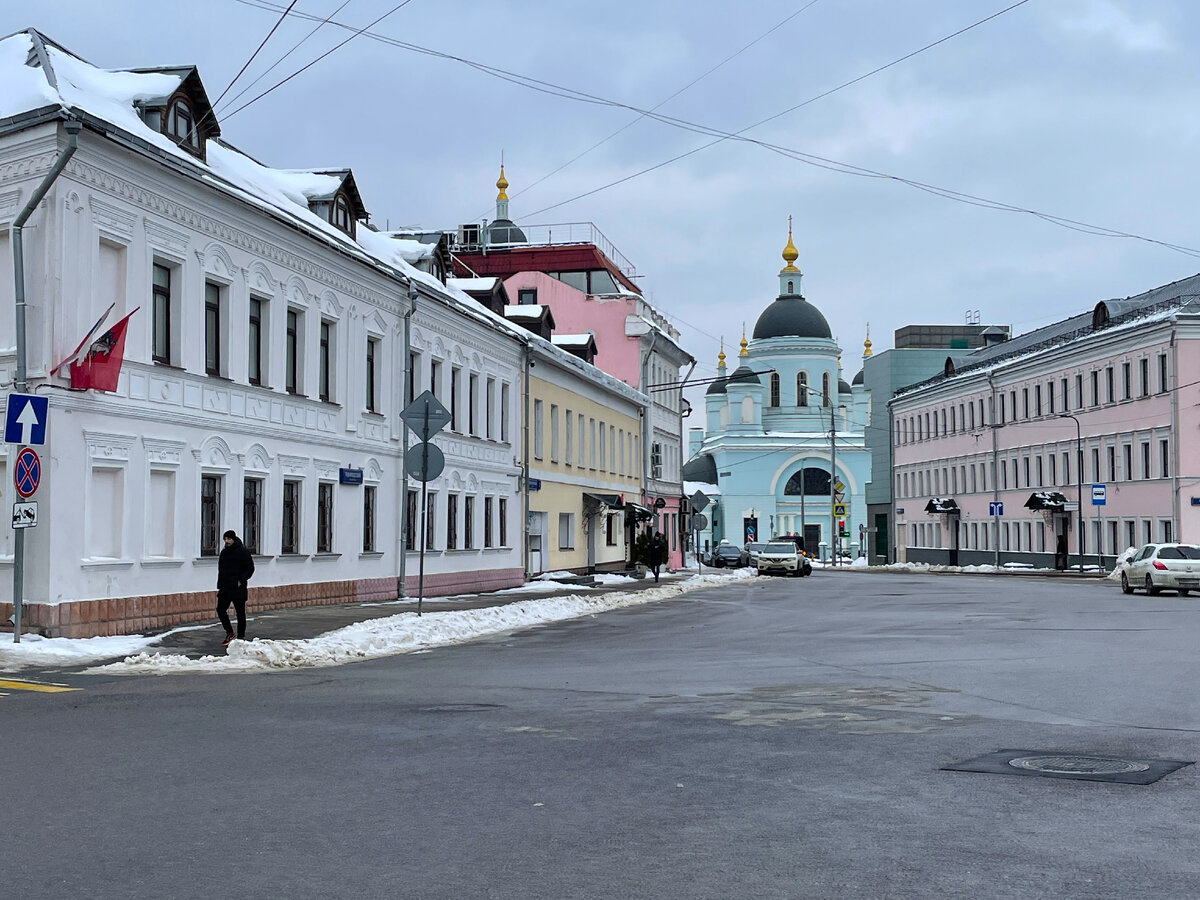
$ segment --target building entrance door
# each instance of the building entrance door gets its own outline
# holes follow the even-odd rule
[[[821,526],[818,524],[806,524],[804,526],[804,552],[811,558],[815,559],[819,558],[819,547],[821,539]]]

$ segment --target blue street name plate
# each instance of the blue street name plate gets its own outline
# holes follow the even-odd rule
[[[339,468],[339,484],[360,485],[363,483],[363,470],[352,468]]]

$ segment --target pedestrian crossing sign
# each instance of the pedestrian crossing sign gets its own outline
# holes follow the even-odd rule
[[[834,505],[834,512],[835,516],[843,517],[846,516],[846,504],[839,503]]]

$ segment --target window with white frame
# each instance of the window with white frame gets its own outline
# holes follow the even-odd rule
[[[317,509],[317,553],[332,553],[334,544],[334,484],[330,482],[320,482],[318,486]]]
[[[533,446],[533,455],[535,459],[542,460],[544,451],[544,412],[543,401],[540,399],[534,399],[532,430]]]
[[[205,373],[210,376],[224,376],[222,348],[226,341],[222,323],[224,322],[223,310],[228,292],[215,282],[205,281],[204,327]]]
[[[281,555],[293,555],[300,553],[300,521],[301,499],[301,481],[286,478],[283,482],[282,500],[281,541]]]
[[[559,407],[555,404],[551,404],[549,425],[550,433],[550,461],[556,463],[559,461]]]
[[[334,395],[333,376],[335,362],[336,346],[335,324],[330,320],[322,319],[320,326],[319,339],[318,380],[318,391],[319,399],[325,402],[331,402]],[[368,378],[371,379],[371,349],[368,341]],[[368,388],[368,397],[371,389]]]
[[[459,494],[447,494],[446,546],[447,550],[458,550],[458,530]]]
[[[574,550],[575,528],[574,524],[575,516],[573,513],[559,513],[559,534],[558,549],[563,550]]]
[[[377,486],[373,485],[365,485],[363,491],[363,536],[362,549],[364,553],[375,553],[376,545]]]
[[[200,520],[199,524],[200,540],[200,553],[202,557],[218,555],[221,544],[221,521],[223,486],[223,476],[216,474],[202,474],[200,489]]]
[[[287,392],[295,394],[303,391],[302,377],[303,369],[303,312],[289,307],[286,314],[284,368],[284,387]]]
[[[368,412],[377,413],[381,410],[380,376],[381,354],[381,338],[369,336],[366,343],[365,374],[365,407]]]
[[[179,318],[177,290],[175,284],[178,267],[155,259],[152,268],[152,358],[154,362],[178,366],[178,336]]]
[[[242,542],[249,552],[256,555],[262,553],[262,517],[265,480],[258,477],[245,477],[243,483]]]

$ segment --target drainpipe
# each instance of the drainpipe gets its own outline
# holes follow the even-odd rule
[[[83,124],[75,119],[67,119],[63,126],[67,136],[67,142],[52,167],[13,221],[10,230],[12,241],[15,293],[16,361],[15,386],[18,393],[24,393],[27,389],[26,298],[24,282],[23,227],[78,148],[78,137]],[[16,529],[14,537],[13,603],[14,643],[20,643],[23,598],[23,585],[24,529]]]
[[[643,460],[641,486],[642,505],[649,508],[648,499],[648,478],[651,444],[649,437],[653,434],[650,417],[653,406],[653,398],[643,412],[642,431],[642,452]],[[659,335],[659,331],[655,327],[650,345],[641,361],[640,388],[643,394],[650,398],[647,383],[648,378],[647,367]]]
[[[1179,489],[1179,413],[1178,390],[1171,390],[1172,386],[1169,382],[1163,387],[1169,390],[1171,401],[1171,421],[1170,442],[1175,445],[1170,450],[1175,463],[1172,469],[1172,540],[1179,541],[1184,539],[1182,534]],[[1174,387],[1179,386],[1179,379],[1176,371],[1177,359],[1177,324],[1173,324],[1169,341],[1169,354],[1167,372],[1169,378],[1174,373]]]
[[[531,565],[529,539],[530,513],[529,466],[530,442],[530,370],[534,366],[532,342],[527,342],[525,348],[524,383],[524,412],[522,426],[522,502],[524,522],[523,534],[524,538],[523,558],[524,562],[524,577],[527,582],[531,576]],[[546,559],[546,542],[547,536],[542,534],[542,560],[544,566]]]
[[[989,371],[987,378],[991,395],[991,423],[990,428],[992,436],[992,465],[993,501],[999,503],[998,441],[998,425],[996,421],[996,415],[998,407],[995,387],[993,381],[993,375]],[[993,516],[993,539],[995,566],[1000,568],[999,516]]]
[[[408,526],[407,517],[407,486],[406,453],[408,445],[408,432],[406,424],[401,427],[401,451],[399,469],[397,505],[399,509],[399,520],[397,540],[398,579],[397,596],[400,600],[406,597],[406,570],[407,554],[406,535]],[[414,285],[410,279],[407,283],[409,307],[403,316],[403,353],[401,364],[404,373],[402,398],[413,393],[408,367],[411,351],[411,318],[415,313],[418,293]],[[404,401],[402,408],[408,404]]]

